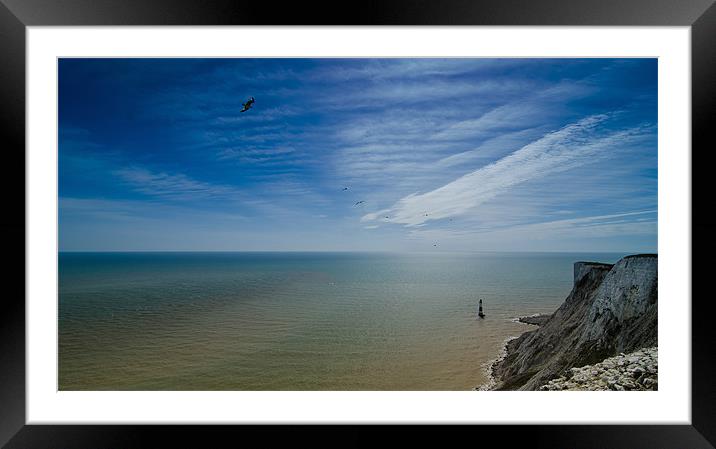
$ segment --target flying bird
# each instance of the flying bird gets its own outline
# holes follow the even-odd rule
[[[356,206],[360,204],[365,203],[365,201],[361,201],[363,200],[357,202],[353,205]]]
[[[242,104],[243,108],[240,112],[245,112],[252,108],[252,107],[255,102],[255,101],[254,97],[250,97],[250,99],[246,102]]]
[[[341,190],[344,191],[350,190],[349,189],[349,187],[345,187]]]

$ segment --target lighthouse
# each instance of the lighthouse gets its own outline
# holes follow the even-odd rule
[[[484,318],[485,316],[483,312],[482,299],[479,300],[478,317],[480,318]]]

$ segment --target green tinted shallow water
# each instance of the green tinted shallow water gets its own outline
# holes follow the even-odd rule
[[[577,254],[493,253],[467,254],[282,253],[60,253],[59,260],[59,388],[63,390],[468,390],[486,381],[482,365],[497,355],[505,338],[529,330],[529,326],[509,321],[513,317],[553,311],[565,298],[572,286],[572,263],[581,260],[616,262],[623,254]],[[477,298],[483,298],[487,318],[476,320]]]

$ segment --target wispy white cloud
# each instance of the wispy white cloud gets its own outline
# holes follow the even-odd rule
[[[233,124],[250,122],[269,123],[281,120],[290,117],[294,117],[304,112],[300,107],[293,105],[282,105],[277,107],[263,108],[257,107],[251,110],[251,114],[239,113],[240,108],[238,106],[234,111],[235,115],[221,115],[215,118],[214,122],[218,124]],[[265,130],[265,127],[257,127],[253,130]],[[216,112],[223,112],[223,109]]]
[[[547,119],[563,114],[564,105],[569,101],[593,92],[593,88],[578,82],[569,83],[564,82],[533,93],[516,101],[506,103],[496,107],[475,118],[471,118],[454,123],[437,133],[432,135],[430,139],[442,141],[452,141],[478,137],[498,132],[504,132],[512,130],[522,130],[528,127],[534,127],[544,123]]]
[[[519,93],[524,93],[536,88],[534,84],[527,81],[506,81],[490,80],[468,82],[434,81],[428,82],[422,81],[378,82],[362,88],[348,91],[337,91],[328,96],[322,96],[314,99],[316,103],[322,107],[343,110],[372,107],[377,108],[407,106],[432,102],[435,107],[441,108],[448,104],[464,103],[461,99],[470,98],[471,107],[483,105],[488,106],[498,94],[504,97],[514,96]]]
[[[611,117],[604,114],[590,116],[550,133],[507,156],[495,162],[464,175],[441,187],[422,194],[414,193],[404,197],[387,210],[393,222],[410,226],[461,215],[474,210],[478,206],[494,198],[519,184],[590,163],[599,158],[608,157],[610,153],[629,143],[644,136],[644,129],[640,127],[611,132],[600,131],[599,126]],[[363,216],[364,222],[373,219],[372,215]]]
[[[246,216],[233,212],[221,212],[213,210],[203,210],[200,215],[194,207],[187,207],[177,204],[169,204],[160,200],[155,201],[137,200],[128,200],[93,198],[59,197],[59,211],[64,219],[76,220],[90,222],[87,220],[99,220],[104,222],[131,223],[141,223],[152,222],[159,223],[166,222],[168,217],[179,218],[185,221],[189,219],[199,223],[209,221],[227,223],[246,220]]]
[[[519,245],[524,244],[532,240],[543,240],[553,243],[564,240],[583,238],[606,238],[618,236],[622,237],[638,235],[647,236],[656,236],[657,218],[657,210],[643,210],[604,215],[590,216],[567,219],[553,220],[509,226],[457,229],[427,229],[423,228],[413,229],[408,232],[411,238],[429,241],[439,240],[446,243],[453,242],[470,242],[484,248],[497,248],[504,243],[509,242]]]
[[[217,155],[218,160],[224,160],[245,157],[270,157],[294,153],[295,149],[291,147],[281,147],[277,148],[228,148],[221,150]]]
[[[556,126],[564,115],[567,102],[594,90],[580,81],[565,81],[545,86],[529,86],[523,82],[509,87],[485,84],[478,81],[471,84],[472,88],[486,88],[483,93],[460,94],[460,83],[445,83],[454,90],[444,93],[433,83],[422,83],[421,88],[429,89],[436,99],[433,105],[426,107],[403,105],[378,110],[368,115],[360,114],[348,121],[338,124],[335,139],[340,144],[334,158],[336,173],[342,178],[376,187],[392,186],[390,191],[380,190],[374,192],[379,207],[387,206],[384,201],[393,201],[413,191],[453,180],[467,169],[474,168],[512,152]],[[511,96],[506,93],[513,88],[521,91],[521,95]],[[407,91],[401,91],[400,98],[412,97]],[[422,94],[416,93],[416,102]],[[360,91],[361,95],[371,95]]]
[[[131,167],[115,170],[114,173],[136,191],[147,195],[174,200],[199,200],[214,197],[232,198],[237,199],[241,192],[233,186],[220,185],[198,181],[180,173],[174,174],[163,172],[155,172],[139,167]]]
[[[437,161],[436,166],[441,167],[450,167],[480,161],[513,152],[540,135],[543,135],[545,131],[544,127],[537,127],[501,134],[493,138],[488,139],[477,147],[472,149],[447,156]]]
[[[360,64],[333,64],[310,71],[302,75],[308,80],[323,82],[342,82],[346,81],[404,79],[436,77],[449,77],[471,73],[478,73],[498,69],[504,69],[525,64],[525,60],[511,59],[449,58],[445,59],[427,58],[413,58],[409,59],[397,58],[388,58],[384,59],[363,59]]]
[[[389,213],[390,213],[390,209],[384,209],[379,211],[366,214],[361,218],[361,221],[371,221],[380,219],[384,219],[385,217],[389,217],[389,215],[385,215]]]
[[[292,147],[282,146],[284,147],[272,147],[268,148],[252,147],[245,148],[237,147],[223,148],[217,152],[217,160],[222,161],[233,161],[241,164],[254,165],[260,165],[264,167],[273,166],[288,166],[301,165],[307,162],[306,156],[301,152]]]

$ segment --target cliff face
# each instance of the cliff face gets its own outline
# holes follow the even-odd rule
[[[497,383],[497,389],[533,390],[562,375],[570,368],[594,364],[620,353],[657,345],[657,272],[658,260],[656,255],[637,255],[623,258],[614,265],[584,262],[577,262],[574,267],[574,287],[563,304],[538,330],[527,332],[508,344],[506,357],[492,367],[492,373]]]

